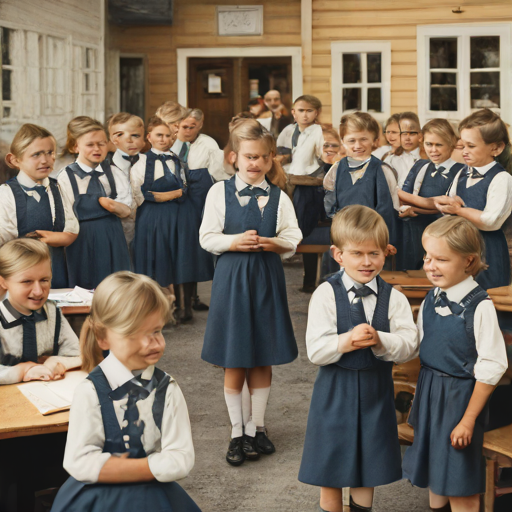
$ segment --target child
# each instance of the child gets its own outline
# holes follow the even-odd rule
[[[132,512],[144,510],[183,512],[198,512],[199,508],[176,481],[187,476],[194,464],[194,451],[187,408],[182,392],[174,379],[155,366],[164,352],[165,342],[162,330],[169,317],[169,303],[157,285],[147,277],[129,272],[118,272],[105,279],[95,291],[90,314],[82,329],[80,341],[85,370],[92,372],[76,389],[71,408],[64,462],[64,468],[71,476],[60,490],[53,505],[52,512],[79,510],[91,512]],[[110,350],[109,356],[103,359],[101,350]]]
[[[326,173],[329,171],[333,164],[337,162],[346,156],[346,152],[341,142],[340,136],[336,130],[332,128],[323,128],[323,140],[324,138],[323,149],[321,159],[324,164],[324,172]]]
[[[412,112],[402,112],[399,116],[398,122],[400,134],[400,144],[403,150],[390,154],[384,158],[384,161],[394,168],[398,176],[398,187],[402,188],[404,182],[410,170],[413,166],[415,162],[422,158],[421,150],[422,136],[421,127],[418,116]]]
[[[396,177],[391,168],[372,155],[375,144],[379,136],[379,127],[377,121],[369,114],[362,112],[356,112],[342,116],[340,127],[340,135],[347,153],[347,157],[331,167],[324,179],[324,188],[326,192],[324,202],[327,215],[332,218],[336,212],[349,205],[356,204],[364,205],[376,210],[384,219],[390,234],[390,242],[394,247],[397,242],[396,226],[397,222],[397,211],[399,206]]]
[[[388,118],[384,127],[384,136],[387,144],[383,145],[372,152],[373,155],[383,161],[390,155],[396,153],[399,148],[401,148],[400,133],[399,122],[400,114],[394,114]]]
[[[422,268],[424,252],[421,243],[422,233],[427,226],[441,216],[435,206],[434,197],[446,194],[456,174],[464,166],[453,161],[451,155],[457,142],[456,136],[450,123],[444,119],[434,119],[427,123],[422,130],[425,149],[430,161],[421,159],[416,162],[409,173],[401,190],[398,191],[399,197],[403,205],[400,209],[400,216],[403,220],[401,232],[403,252],[401,250],[399,269],[408,270],[417,270]]]
[[[430,505],[433,510],[460,512],[479,512],[480,493],[485,492],[485,463],[482,450],[487,401],[507,367],[507,359],[504,341],[499,328],[495,309],[487,294],[472,278],[485,266],[482,261],[483,245],[477,228],[468,221],[459,217],[444,217],[429,225],[424,232],[422,241],[426,252],[424,268],[429,279],[436,288],[429,292],[420,309],[418,320],[418,327],[421,344],[419,350],[421,369],[409,421],[415,432],[413,445],[404,453],[403,474],[413,485],[430,488]]]
[[[92,290],[107,276],[119,270],[128,270],[130,266],[130,258],[120,219],[130,215],[132,199],[129,183],[121,170],[104,162],[107,150],[107,136],[102,124],[86,115],[74,119],[68,124],[67,149],[72,153],[77,154],[76,162],[66,167],[58,176],[58,182],[66,198],[74,204],[74,209],[80,224],[80,232],[78,238],[66,251],[70,287],[78,286]]]
[[[205,361],[225,368],[224,392],[232,427],[230,444],[226,457],[228,463],[235,466],[242,464],[246,458],[254,460],[262,454],[272,454],[276,449],[266,434],[264,416],[271,385],[272,365],[289,363],[297,357],[297,348],[288,308],[284,273],[280,257],[292,257],[301,236],[290,199],[272,182],[279,179],[273,160],[275,145],[273,136],[255,120],[239,124],[230,134],[231,153],[230,159],[238,173],[231,179],[214,185],[208,194],[200,234],[201,247],[218,256],[202,355]],[[252,403],[252,419],[243,431],[242,408],[242,390],[247,370]]]
[[[512,178],[510,174],[510,141],[506,125],[497,114],[486,108],[474,113],[462,121],[459,126],[462,141],[464,145],[463,156],[467,166],[456,175],[447,196],[440,196],[435,199],[436,206],[442,213],[461,216],[471,221],[479,229],[485,243],[487,269],[480,273],[476,280],[485,289],[510,285],[510,261],[507,243],[502,227],[510,215],[512,207]]]
[[[28,236],[38,238],[49,246],[52,257],[52,280],[54,288],[68,288],[67,269],[64,248],[74,242],[79,232],[79,225],[71,204],[61,193],[57,180],[49,177],[55,162],[56,141],[49,131],[33,124],[25,124],[19,130],[11,143],[10,152],[6,157],[6,161],[9,166],[19,170],[19,174],[0,187],[0,246],[15,238]]]
[[[78,339],[66,319],[53,301],[48,301],[52,277],[50,253],[47,245],[38,240],[25,238],[12,240],[0,248],[0,289],[8,290],[9,298],[0,303],[0,384],[8,384],[33,380],[51,380],[61,378],[68,369],[80,366]]]
[[[401,361],[409,358],[416,348],[416,331],[410,306],[405,296],[378,277],[384,265],[388,241],[388,230],[382,217],[372,209],[357,204],[345,208],[335,216],[331,229],[333,258],[343,270],[333,275],[314,292],[310,303],[306,336],[308,356],[313,363],[320,366],[312,395],[299,480],[307,484],[321,486],[320,506],[322,511],[339,512],[343,511],[342,488],[351,487],[351,511],[371,511],[374,487],[387,484],[401,479],[401,457],[397,431],[392,374],[393,361]]]

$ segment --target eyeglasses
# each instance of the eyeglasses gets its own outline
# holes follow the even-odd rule
[[[395,131],[385,131],[385,135],[399,135],[400,133],[401,132]]]
[[[416,131],[403,131],[402,130],[401,135],[408,136],[416,136],[420,133]]]
[[[341,146],[339,144],[335,144],[327,143],[323,145],[323,148],[326,149],[332,148],[333,149],[337,149]]]

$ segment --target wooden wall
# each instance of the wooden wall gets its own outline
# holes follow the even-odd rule
[[[419,24],[475,23],[512,21],[512,0],[460,0],[450,3],[445,0],[380,0],[313,0],[312,33],[312,72],[310,77],[305,76],[305,91],[318,96],[324,105],[322,118],[324,122],[331,122],[331,42],[350,40],[382,40],[391,41],[392,58],[391,113],[407,110],[417,111],[416,29]],[[464,12],[459,14],[451,13],[458,5]]]
[[[163,26],[149,27],[131,27],[109,26],[108,45],[110,50],[124,54],[146,54],[148,66],[148,99],[146,107],[146,117],[152,115],[158,106],[165,101],[177,99],[176,71],[176,48],[272,46],[301,46],[301,0],[175,0],[174,22],[172,27]],[[264,32],[263,36],[221,37],[217,36],[216,5],[253,5],[264,4]]]

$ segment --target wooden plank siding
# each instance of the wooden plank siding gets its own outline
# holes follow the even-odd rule
[[[146,109],[146,117],[152,115],[159,105],[165,101],[177,99],[176,64],[176,49],[181,48],[279,46],[301,46],[301,0],[261,0],[257,2],[253,0],[199,0],[192,2],[188,0],[175,0],[175,5],[173,26],[140,27],[128,26],[124,27],[109,25],[109,49],[118,51],[122,54],[143,54],[147,56],[148,70],[149,99]],[[263,4],[264,23],[263,36],[221,37],[217,36],[216,5],[254,5]]]
[[[417,111],[417,85],[416,36],[417,26],[421,24],[484,23],[512,21],[512,2],[508,0],[462,0],[450,4],[443,0],[419,0],[412,2],[405,0],[390,0],[378,2],[373,0],[342,1],[334,0],[313,0],[312,26],[313,30],[312,53],[312,77],[303,77],[306,85],[305,91],[320,97],[324,106],[322,116],[323,122],[331,122],[331,41],[340,41],[385,40],[391,42],[391,113],[407,110]],[[459,14],[451,13],[458,5],[463,12]]]

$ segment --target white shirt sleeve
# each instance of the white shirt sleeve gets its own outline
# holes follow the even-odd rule
[[[278,239],[288,244],[290,248],[290,251],[281,255],[284,260],[294,255],[298,244],[299,244],[302,239],[302,233],[298,226],[298,223],[293,205],[293,204],[285,192],[281,192],[278,208],[277,224],[277,228],[276,230]]]
[[[18,232],[16,211],[15,198],[9,185],[4,184],[0,186],[0,246],[4,245],[5,243],[18,237]]]
[[[501,378],[508,368],[508,363],[505,343],[499,326],[495,308],[491,300],[484,300],[476,307],[474,318],[474,330],[478,357],[474,369],[474,375],[477,381],[494,386],[497,385]]]
[[[335,191],[335,188],[337,172],[339,162],[335,162],[331,167],[325,176],[323,182],[323,186],[326,191]]]
[[[65,194],[64,194],[60,184],[58,182],[57,185],[61,194],[63,205],[65,217],[65,221],[64,232],[75,234],[79,234],[79,222],[75,214],[73,208],[74,202],[75,201],[71,202],[69,197]]]
[[[120,169],[115,166],[111,166],[112,173],[114,177],[117,191],[117,196],[115,200],[120,203],[124,204],[131,209],[132,207],[133,199],[131,187],[130,183],[126,175]]]
[[[218,148],[216,149],[210,149],[209,160],[209,165],[208,169],[213,179],[217,182],[226,180],[231,178],[231,175],[227,173],[224,167],[224,151]]]
[[[400,207],[400,201],[398,195],[398,186],[396,178],[391,168],[387,165],[383,164],[381,167],[388,185],[394,208],[394,209],[398,211]]]
[[[484,230],[488,231],[492,231],[500,229],[511,213],[512,209],[512,176],[506,172],[501,172],[494,177],[489,186],[487,194],[487,202],[481,217],[481,221],[485,226]]]
[[[287,148],[291,150],[292,149],[291,138],[292,134],[295,129],[295,124],[291,124],[291,125],[286,126],[283,130],[278,136],[276,144],[278,148],[283,147]]]
[[[195,457],[191,429],[187,406],[182,392],[177,383],[173,381],[168,386],[162,423],[161,451],[153,453],[148,456],[149,467],[156,479],[161,482],[169,482],[185,478],[194,467]]]
[[[137,207],[141,205],[144,201],[144,197],[141,188],[144,183],[145,177],[146,161],[147,157],[143,154],[141,154],[138,161],[134,165],[131,169],[130,174],[130,180],[133,193],[134,201]]]

